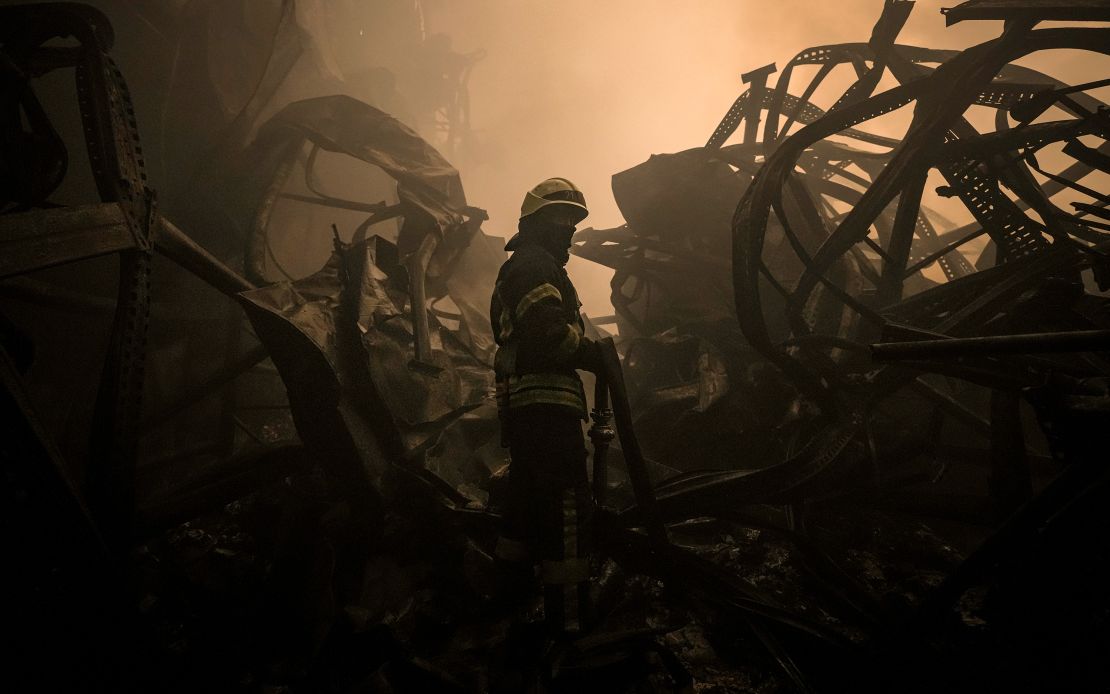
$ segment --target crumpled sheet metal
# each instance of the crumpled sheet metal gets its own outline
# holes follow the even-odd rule
[[[308,442],[360,461],[365,484],[376,489],[390,464],[402,464],[439,489],[484,483],[479,470],[471,469],[459,479],[436,480],[422,469],[424,457],[452,427],[463,426],[470,434],[448,436],[448,442],[457,442],[453,455],[466,460],[496,432],[496,409],[492,401],[492,371],[452,332],[433,319],[433,365],[414,365],[412,325],[405,307],[407,296],[396,247],[377,236],[364,242],[337,251],[319,273],[295,282],[284,282],[243,293],[240,297],[260,338],[270,350],[286,385],[299,434]]]
[[[727,163],[699,148],[676,153],[655,155],[645,162],[613,176],[612,185],[615,201],[628,224],[614,229],[585,229],[576,234],[572,253],[615,270],[612,299],[622,337],[655,334],[685,322],[731,320],[735,312],[729,290],[731,275],[727,259],[730,245],[729,221],[742,192],[735,184],[736,176]]]
[[[342,330],[340,278],[344,270],[340,257],[335,254],[321,271],[296,283],[283,282],[239,294],[240,302],[259,339],[267,349],[285,384],[291,412],[298,434],[308,449],[317,452],[321,462],[351,496],[360,500],[357,511],[365,514],[366,522],[374,522],[372,509],[379,506],[381,481],[387,470],[391,452],[396,448],[396,435],[374,426],[372,411],[363,406],[365,399],[357,384],[341,376],[350,360],[351,330]]]
[[[488,291],[506,254],[495,239],[484,234],[479,227],[485,213],[468,206],[458,171],[433,147],[410,128],[383,111],[343,94],[303,100],[287,105],[262,127],[247,154],[242,170],[273,179],[284,158],[298,155],[297,143],[305,140],[324,150],[345,154],[380,168],[397,181],[403,223],[397,243],[402,261],[416,250],[429,233],[440,238],[427,269],[427,292],[432,300],[450,296],[461,317],[460,337],[490,364],[495,346],[486,310]]]
[[[415,209],[427,215],[441,235],[454,231],[463,224],[466,199],[458,171],[429,144],[407,126],[386,113],[346,95],[334,95],[293,102],[280,111],[259,131],[258,140],[263,141],[272,136],[283,138],[290,129],[327,151],[344,153],[381,168],[398,182],[398,196],[409,212]],[[420,240],[401,239],[402,253],[414,249]]]
[[[462,409],[479,406],[493,390],[492,373],[486,365],[473,357],[450,331],[440,326],[432,335],[432,365],[442,371],[408,368],[413,359],[411,322],[404,315],[398,315],[366,331],[363,336],[363,345],[367,352],[370,372],[388,408],[404,432],[413,432],[414,440],[406,439],[406,449],[414,449],[424,438],[414,430],[421,425],[434,423]]]
[[[339,365],[336,340],[336,315],[339,309],[340,299],[338,276],[340,272],[338,257],[334,255],[320,272],[296,282],[281,282],[262,288],[243,292],[240,296],[241,300],[249,305],[266,311],[293,326],[326,362],[331,368],[336,369]]]
[[[712,155],[708,156],[704,148],[695,148],[672,154],[654,154],[645,162],[612,176],[612,186],[614,199],[625,221],[641,235],[681,241],[694,248],[709,246],[706,250],[726,249],[729,239],[728,224],[739,200],[741,191],[736,184],[736,175],[727,163]],[[699,209],[699,216],[691,219],[690,208]]]

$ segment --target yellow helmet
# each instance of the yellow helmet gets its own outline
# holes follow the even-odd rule
[[[583,194],[573,183],[564,178],[550,178],[542,182],[526,193],[521,209],[520,219],[535,213],[545,207],[553,205],[575,208],[574,223],[578,223],[588,215],[588,211]]]

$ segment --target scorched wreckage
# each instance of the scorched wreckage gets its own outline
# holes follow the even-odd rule
[[[1110,195],[1110,110],[1095,96],[1108,79],[1076,83],[1020,65],[1022,58],[1049,50],[1110,52],[1110,2],[973,0],[944,11],[946,23],[1005,20],[997,38],[957,51],[898,43],[914,2],[887,0],[865,42],[814,46],[743,75],[746,86],[703,147],[655,156],[611,179],[625,225],[578,230],[570,252],[611,270],[613,316],[587,318],[584,333],[602,347],[590,400],[591,553],[581,629],[554,639],[538,626],[542,600],[511,611],[501,603],[493,554],[505,501],[508,455],[499,436],[489,305],[505,243],[482,230],[487,214],[468,199],[450,153],[471,145],[467,77],[482,55],[455,53],[445,36],[423,36],[420,2],[384,4],[377,11],[401,28],[382,35],[414,56],[409,75],[374,68],[360,74],[363,99],[325,85],[306,97],[286,87],[303,62],[324,59],[314,42],[324,2],[272,1],[252,24],[247,3],[0,5],[0,243],[4,497],[10,665],[0,675],[7,691],[423,692],[428,691],[1095,691],[1110,686],[1107,428],[1110,424]],[[168,76],[132,92],[112,56],[139,50],[114,41],[113,22],[158,35]],[[330,259],[313,271],[284,268],[274,247],[331,244]],[[913,114],[899,138],[876,134],[871,122],[904,107]],[[832,104],[812,101],[826,77],[849,74],[848,86]],[[325,181],[360,179],[365,196],[338,194]],[[922,199],[962,212],[967,224],[952,224]],[[232,56],[245,67],[231,78],[212,68]],[[135,122],[140,100],[156,122]]]

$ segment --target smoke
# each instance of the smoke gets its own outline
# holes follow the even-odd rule
[[[610,177],[657,154],[701,146],[742,89],[741,74],[772,62],[782,67],[800,50],[815,45],[867,41],[885,0],[771,0],[700,0],[681,4],[672,0],[382,0],[296,0],[297,19],[307,50],[262,112],[259,123],[293,100],[342,92],[382,108],[435,140],[438,134],[426,115],[439,96],[437,50],[446,37],[453,53],[485,52],[469,79],[471,140],[442,151],[461,172],[469,202],[490,211],[486,232],[508,238],[514,232],[523,192],[551,175],[567,177],[583,188],[592,212],[582,225],[604,228],[624,223],[610,190]],[[265,59],[246,58],[246,44],[269,46],[269,32],[283,0],[239,0],[234,3],[128,2],[124,0],[92,0],[111,17],[118,36],[116,56],[132,85],[144,141],[156,143],[152,179],[162,192],[163,210],[191,204],[189,195],[175,197],[172,191],[193,185],[186,179],[209,134],[222,132],[215,121],[227,111],[205,103],[206,83],[235,87],[233,112],[249,97]],[[347,238],[363,219],[358,214],[282,201],[274,212],[273,255],[294,277],[317,271],[331,252],[331,223]],[[1002,22],[965,22],[947,28],[939,9],[958,0],[918,0],[899,42],[959,50],[996,37],[1002,32]],[[336,196],[393,202],[392,182],[363,164],[323,154],[319,165],[323,189]],[[1018,61],[1075,84],[1100,79],[1110,72],[1110,57],[1074,51],[1054,51]],[[569,269],[590,316],[611,314],[608,270],[572,257]],[[826,107],[855,79],[851,67],[841,65],[813,98]],[[866,125],[866,130],[900,137],[912,115],[912,105]],[[936,197],[931,179],[924,203],[959,225],[970,220],[958,202]],[[210,9],[208,22],[188,30],[213,35],[198,44],[192,32],[166,41],[193,14],[181,8]],[[969,116],[977,128],[993,129],[994,109],[979,108]],[[82,143],[70,147],[74,171],[81,170]],[[1084,181],[1095,189],[1107,189],[1106,175]],[[813,67],[796,70],[796,85],[817,70]],[[395,234],[396,224],[375,226],[374,233]],[[1037,156],[1051,169],[1052,151]],[[1110,101],[1110,87],[1092,93]],[[178,65],[178,50],[193,57]],[[878,89],[894,86],[889,75]]]
[[[487,55],[475,68],[469,84],[475,143],[451,157],[462,172],[469,200],[489,210],[488,233],[507,236],[513,233],[523,191],[550,175],[570,178],[584,190],[592,212],[582,226],[609,227],[623,223],[610,189],[610,176],[645,160],[653,153],[672,152],[702,145],[743,87],[740,74],[774,61],[781,67],[800,50],[813,45],[867,41],[883,6],[882,0],[802,1],[700,0],[695,3],[676,3],[671,0],[564,0],[560,2],[485,0],[424,1],[429,33],[449,33],[456,51],[486,50]],[[950,0],[919,1],[899,42],[943,48],[964,48],[999,36],[1002,22],[963,22],[947,29],[939,8],[959,4]],[[1104,76],[1108,65],[1103,56],[1062,52],[1020,61],[1075,83]],[[574,258],[568,268],[590,316],[611,313],[607,270]],[[912,115],[909,107],[886,119],[876,131],[899,136]],[[841,67],[841,81],[831,80],[829,90],[846,87],[852,79],[851,68]],[[828,106],[836,97],[830,91],[814,100]],[[959,213],[958,206],[942,205],[944,215]]]

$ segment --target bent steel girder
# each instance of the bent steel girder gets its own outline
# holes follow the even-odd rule
[[[825,115],[825,111],[809,101],[815,90],[836,66],[847,63],[857,66],[857,72],[861,71],[864,61],[875,60],[875,53],[867,43],[845,43],[809,48],[795,56],[783,69],[774,89],[763,90],[760,107],[768,112],[764,129],[763,143],[772,143],[785,137],[793,121],[808,124]],[[720,148],[735,131],[747,112],[747,103],[752,97],[749,91],[745,91],[736,100],[706,143],[706,148]],[[942,62],[956,56],[959,51],[929,49],[906,45],[895,45],[896,49],[912,62]],[[798,98],[789,94],[788,90],[794,68],[800,65],[822,65],[821,69]],[[897,144],[897,140],[846,128],[845,136],[875,144],[893,147]],[[788,115],[787,124],[780,129],[778,115]]]
[[[114,316],[92,417],[92,431],[88,442],[87,503],[109,548],[122,552],[130,546],[135,505],[135,469],[147,351],[147,331],[151,309],[150,282],[154,248],[225,293],[234,293],[251,286],[155,211],[155,192],[148,186],[141,143],[127,83],[108,53],[113,43],[112,25],[99,10],[76,3],[46,3],[0,8],[0,53],[7,75],[18,74],[14,89],[28,89],[26,82],[60,68],[75,68],[77,104],[99,203],[64,207],[38,201],[46,207],[0,215],[0,244],[6,252],[0,276],[10,278],[45,268],[107,255],[120,258],[116,300],[102,303]],[[45,44],[53,38],[75,38],[77,46],[56,47]],[[50,129],[47,113],[36,116]],[[5,79],[4,89],[11,89],[14,82]]]
[[[862,241],[882,216],[888,204],[933,163],[938,145],[951,140],[949,152],[961,146],[950,130],[961,121],[964,110],[976,102],[1004,109],[1029,100],[1053,85],[1013,85],[1002,89],[991,80],[1003,70],[1008,77],[1041,76],[1030,70],[1009,70],[1006,62],[1036,51],[1064,47],[1105,52],[1105,29],[1049,29],[1030,32],[1020,41],[1015,33],[970,49],[928,75],[821,118],[783,141],[768,157],[737,209],[734,219],[734,290],[741,329],[756,348],[789,372],[812,398],[819,394],[825,405],[833,405],[820,378],[806,370],[795,356],[771,343],[761,311],[760,293],[761,255],[771,209],[781,207],[794,170],[808,149],[828,137],[916,100],[915,117],[905,140],[894,152],[890,162],[815,253],[791,295],[790,309],[797,313],[817,284],[828,285],[825,275],[833,263]],[[951,174],[966,197],[980,207],[977,220],[991,230],[998,220],[999,209],[1035,224],[992,184],[972,166],[962,166]],[[888,300],[893,286],[905,278],[907,262],[915,272],[923,268],[922,259],[936,260],[957,249],[960,243],[917,251],[913,243],[905,261],[899,258],[887,273],[890,283],[884,295]],[[1011,229],[994,230],[1000,239],[1022,249],[1022,239],[1038,248],[1048,247],[1038,231],[1033,241],[1033,229],[1014,224]],[[906,245],[908,220],[904,214],[901,232],[891,237],[883,257],[902,254],[902,246],[892,255],[891,244]],[[965,146],[970,149],[992,138],[1006,139],[1003,135],[980,136],[976,132]],[[1082,127],[1070,121],[1057,135],[1068,129],[1082,133]],[[1007,183],[1020,184],[1011,173]],[[918,240],[927,236],[915,229]]]
[[[910,102],[919,88],[915,85],[905,85],[884,92],[859,105],[844,109],[814,122],[783,142],[764,164],[743,197],[733,220],[733,256],[734,290],[737,314],[742,332],[753,347],[790,375],[804,392],[828,408],[837,409],[819,380],[795,359],[772,343],[762,311],[760,296],[761,255],[772,206],[781,198],[781,191],[800,156],[812,144],[879,115],[892,111]]]
[[[134,505],[134,473],[150,303],[150,278],[154,207],[154,192],[147,187],[142,153],[129,92],[123,76],[107,53],[114,41],[111,25],[103,14],[93,8],[72,3],[55,3],[32,6],[15,6],[0,10],[0,35],[7,72],[18,74],[23,83],[7,81],[4,87],[27,91],[26,80],[60,67],[75,67],[77,100],[94,181],[101,201],[115,204],[87,208],[74,214],[26,212],[8,226],[20,237],[12,244],[23,256],[8,269],[12,274],[104,253],[118,253],[120,259],[118,292],[112,329],[93,416],[93,430],[90,442],[89,501],[106,537],[121,547],[127,542]],[[53,38],[76,38],[77,47],[62,49],[44,45]],[[62,221],[61,228],[23,227],[20,223]],[[85,224],[102,221],[95,233],[89,231]],[[45,113],[37,113],[39,121],[50,123]],[[49,236],[35,232],[59,232]]]
[[[971,100],[968,96],[969,84],[988,82],[1000,69],[1000,64],[1040,50],[1069,47],[1105,52],[1110,44],[1110,33],[1100,29],[1061,29],[1033,31],[1025,39],[1013,38],[1006,42],[1005,37],[973,48],[941,67],[922,91],[919,104],[903,145],[896,152],[890,163],[857,205],[815,255],[815,262],[802,277],[796,291],[797,300],[802,302],[818,281],[817,274],[824,272],[832,261],[865,235],[870,222],[901,189],[913,169],[929,162],[930,150],[948,139],[950,128],[959,121]],[[984,214],[988,205],[1007,208],[1007,202],[985,190],[968,170],[960,170],[954,187],[966,191],[967,199]],[[1044,247],[1035,240],[1030,226],[1019,224],[1005,240],[1019,248],[1031,245]]]
[[[919,102],[905,138],[887,165],[855,206],[814,255],[814,262],[806,267],[793,296],[794,303],[803,303],[832,263],[868,233],[871,223],[905,186],[907,181],[925,167],[929,149],[940,142],[950,130],[954,120],[960,118],[973,99],[976,86],[990,81],[1002,65],[1010,44],[1017,43],[1024,33],[1013,29],[1002,38],[974,47],[945,64],[929,78],[923,78],[905,85],[913,91],[912,98]]]
[[[781,113],[783,109],[791,113],[792,118],[804,124],[809,124],[826,115],[825,111],[809,101],[806,96],[798,97],[785,92],[780,96],[770,89],[764,89],[760,96],[754,97],[760,100],[760,110],[770,110],[770,114]],[[706,148],[719,149],[735,131],[744,116],[749,99],[753,98],[749,91],[745,91],[735,102],[706,144]],[[844,136],[878,145],[891,147],[897,144],[897,140],[845,127]],[[775,119],[768,116],[768,123]]]
[[[42,240],[46,257],[33,255],[12,270],[21,271],[61,258],[74,259],[107,252],[120,254],[119,286],[114,321],[93,417],[93,434],[90,443],[93,465],[89,472],[90,503],[108,539],[126,543],[134,505],[134,470],[150,299],[149,293],[154,195],[146,185],[142,151],[126,82],[107,53],[113,42],[112,27],[104,15],[90,7],[69,3],[55,3],[35,6],[14,6],[0,11],[5,58],[25,76],[38,76],[55,68],[75,66],[78,104],[94,180],[102,202],[116,204],[118,239],[111,243],[95,234],[79,233],[82,220],[78,220],[65,253],[57,254],[58,248],[48,248],[57,237]],[[43,46],[49,39],[73,36],[79,47],[65,50]],[[24,237],[19,244],[26,248],[38,239]]]

